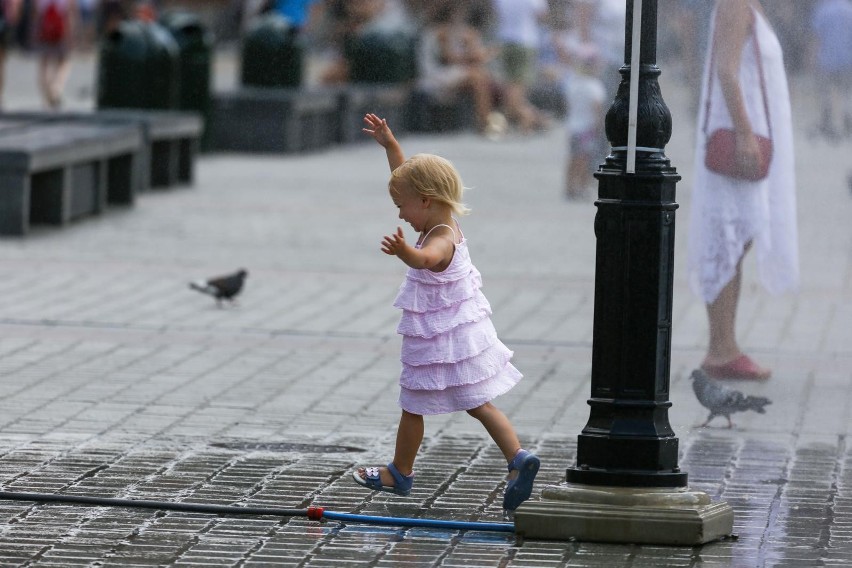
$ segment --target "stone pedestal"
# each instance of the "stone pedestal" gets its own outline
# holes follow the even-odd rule
[[[544,488],[540,501],[527,501],[518,508],[515,514],[515,530],[518,535],[531,539],[595,541],[599,542],[693,546],[730,536],[733,528],[733,509],[725,502],[712,503],[708,494],[686,488],[634,488],[595,486],[564,483]]]

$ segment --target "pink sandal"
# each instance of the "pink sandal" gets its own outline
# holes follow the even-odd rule
[[[710,376],[717,379],[737,379],[760,380],[768,379],[771,375],[771,370],[767,369],[761,367],[745,354],[743,354],[727,363],[719,365],[713,365],[703,364],[701,368]]]

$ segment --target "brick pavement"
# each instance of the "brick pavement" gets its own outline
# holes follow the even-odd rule
[[[4,489],[277,507],[323,506],[338,512],[501,522],[502,458],[476,422],[461,414],[430,418],[411,498],[366,493],[348,479],[355,464],[382,463],[392,453],[399,341],[394,332],[398,314],[390,305],[405,267],[378,252],[379,238],[398,224],[384,189],[387,175],[382,152],[368,143],[300,156],[270,157],[219,155],[201,159],[196,187],[145,194],[133,208],[0,243],[0,482]],[[755,284],[753,264],[747,264],[740,325],[744,345],[774,367],[777,374],[765,384],[736,385],[774,400],[766,415],[736,415],[736,429],[696,427],[706,418],[691,393],[688,378],[707,339],[704,309],[687,290],[683,275],[692,133],[685,90],[664,82],[664,95],[674,114],[676,131],[667,153],[680,172],[675,288],[671,419],[691,485],[733,505],[737,539],[694,548],[518,541],[513,536],[263,518],[225,519],[196,514],[0,502],[0,566],[675,566],[840,566],[852,564],[852,498],[849,449],[852,288],[850,200],[842,166],[850,149],[808,140],[807,84],[796,85],[803,289],[799,295],[772,299]],[[573,458],[577,435],[587,420],[594,271],[593,204],[564,202],[560,197],[564,139],[558,129],[542,136],[491,143],[470,135],[404,138],[406,150],[439,152],[456,162],[465,178],[474,213],[463,222],[502,338],[514,351],[525,380],[498,402],[543,461],[538,486],[559,482]],[[188,280],[241,267],[251,272],[240,306],[221,310],[186,287]],[[11,61],[12,74],[27,62]]]

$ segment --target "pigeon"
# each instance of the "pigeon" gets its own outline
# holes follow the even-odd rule
[[[733,426],[730,416],[732,413],[753,410],[759,413],[765,413],[764,407],[772,402],[765,397],[746,395],[738,391],[725,386],[713,380],[701,369],[695,369],[691,375],[693,391],[701,405],[710,410],[709,418],[700,426],[705,427],[715,416],[723,416],[728,419],[728,429]]]
[[[235,298],[241,291],[246,277],[248,273],[245,269],[240,269],[235,273],[198,281],[190,282],[189,287],[200,292],[211,295],[215,298],[218,307],[221,307],[222,300],[227,300],[233,304]]]

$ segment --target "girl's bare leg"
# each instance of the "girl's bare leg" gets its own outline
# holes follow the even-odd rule
[[[510,462],[521,448],[521,444],[511,423],[504,413],[489,402],[478,407],[467,411],[468,414],[480,421],[500,449],[507,461]]]
[[[397,433],[395,452],[393,463],[402,475],[407,476],[412,473],[415,460],[424,436],[424,421],[422,415],[413,414],[403,410],[400,420]],[[380,467],[380,476],[383,486],[395,486],[395,481],[386,467]],[[362,478],[366,478],[365,468],[359,468],[359,474]]]

